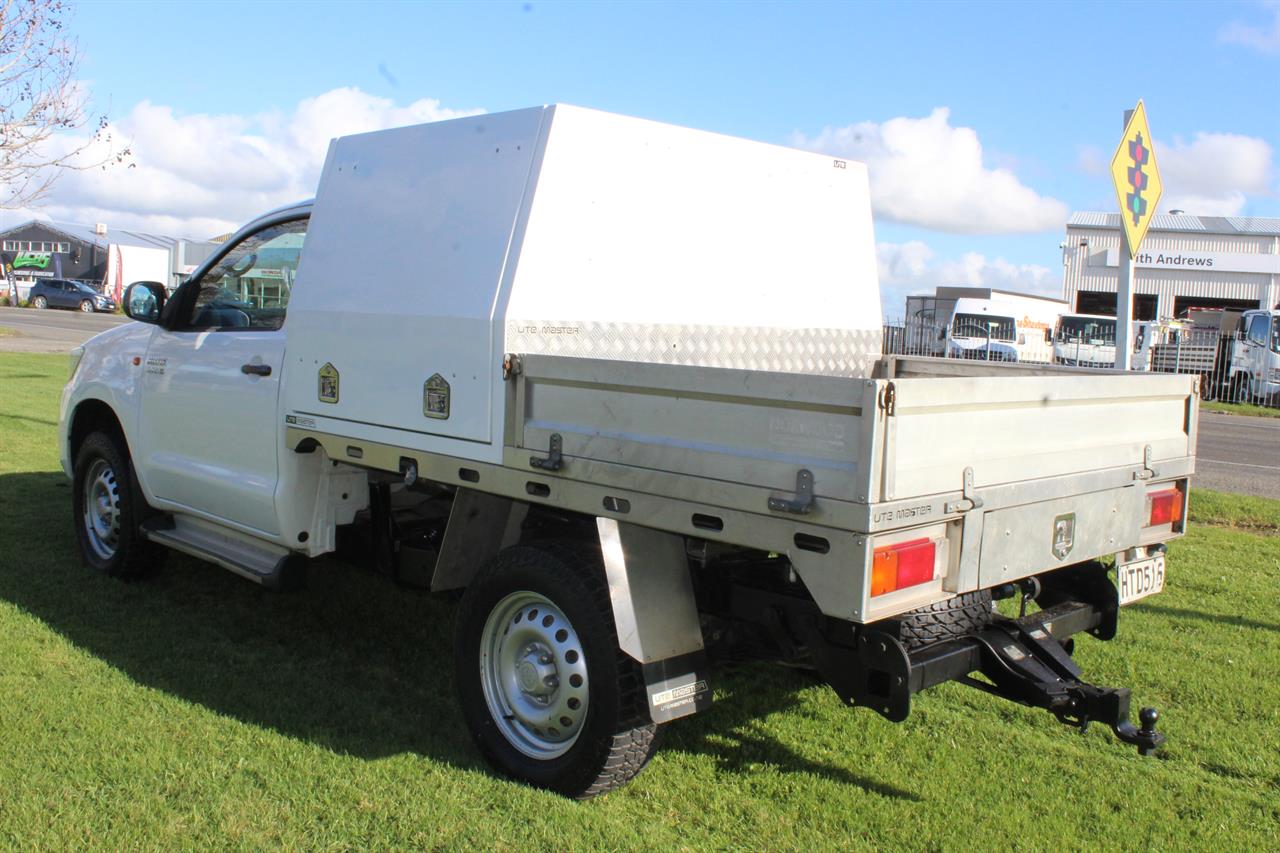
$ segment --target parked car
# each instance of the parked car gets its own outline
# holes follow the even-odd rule
[[[40,280],[32,285],[28,297],[29,306],[40,309],[49,308],[73,308],[84,312],[105,311],[114,311],[117,305],[111,298],[99,293],[88,285],[81,282],[61,279]]]

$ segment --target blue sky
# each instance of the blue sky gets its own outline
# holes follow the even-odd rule
[[[1280,5],[1273,3],[604,3],[506,2],[472,3],[80,3],[71,26],[84,54],[81,70],[96,109],[106,111],[133,146],[139,168],[105,178],[79,176],[59,186],[43,212],[59,218],[111,216],[113,222],[195,232],[252,215],[254,202],[272,202],[315,181],[314,147],[296,137],[367,129],[370,125],[565,102],[865,159],[872,169],[883,278],[905,290],[929,281],[1051,288],[1061,280],[1060,243],[1065,211],[1114,207],[1106,165],[1119,138],[1122,111],[1144,98],[1170,198],[1191,212],[1280,216],[1280,108]],[[245,174],[237,146],[244,143],[267,158]],[[268,174],[276,161],[289,180]]]

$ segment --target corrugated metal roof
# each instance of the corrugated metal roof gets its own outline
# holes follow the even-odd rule
[[[105,249],[110,244],[135,247],[170,249],[180,241],[187,238],[181,238],[122,229],[108,229],[107,235],[97,235],[93,226],[41,220],[29,220],[2,232],[7,233],[33,225],[38,225],[87,244],[93,244]],[[207,242],[196,240],[187,242]]]
[[[1199,216],[1186,214],[1176,215],[1165,215],[1153,216],[1150,229],[1157,231],[1176,231],[1221,234],[1246,234],[1268,236],[1280,236],[1280,218]],[[1092,212],[1074,212],[1067,221],[1067,227],[1106,228],[1119,229],[1121,216],[1117,213]]]
[[[1280,231],[1280,219],[1261,217],[1227,217],[1226,221],[1240,233],[1244,233],[1268,235],[1277,235]]]

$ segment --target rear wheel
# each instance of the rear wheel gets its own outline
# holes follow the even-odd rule
[[[48,303],[46,297],[42,296],[36,296],[30,301],[33,308],[40,309],[44,309],[48,307]]]
[[[142,537],[137,527],[147,507],[135,487],[127,453],[113,435],[95,431],[85,438],[77,453],[74,468],[73,513],[78,542],[84,562],[107,575],[119,577],[137,577],[149,573],[158,563],[164,551]]]
[[[643,768],[656,749],[657,728],[649,718],[639,665],[618,648],[607,585],[599,561],[569,548],[547,546],[509,548],[484,567],[464,595],[457,614],[455,644],[456,684],[464,718],[479,749],[496,769],[518,780],[576,798],[590,798],[625,784]]]

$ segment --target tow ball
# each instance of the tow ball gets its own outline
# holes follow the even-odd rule
[[[976,638],[982,649],[981,672],[991,681],[990,685],[967,676],[962,680],[967,684],[1021,703],[1049,710],[1061,722],[1085,730],[1095,721],[1108,725],[1120,741],[1137,747],[1141,755],[1148,755],[1165,743],[1165,736],[1155,728],[1160,714],[1155,708],[1145,707],[1139,711],[1139,727],[1130,720],[1130,689],[1095,686],[1080,680],[1081,669],[1051,633],[1048,625],[1034,617],[1024,617],[1017,620],[999,619]]]

